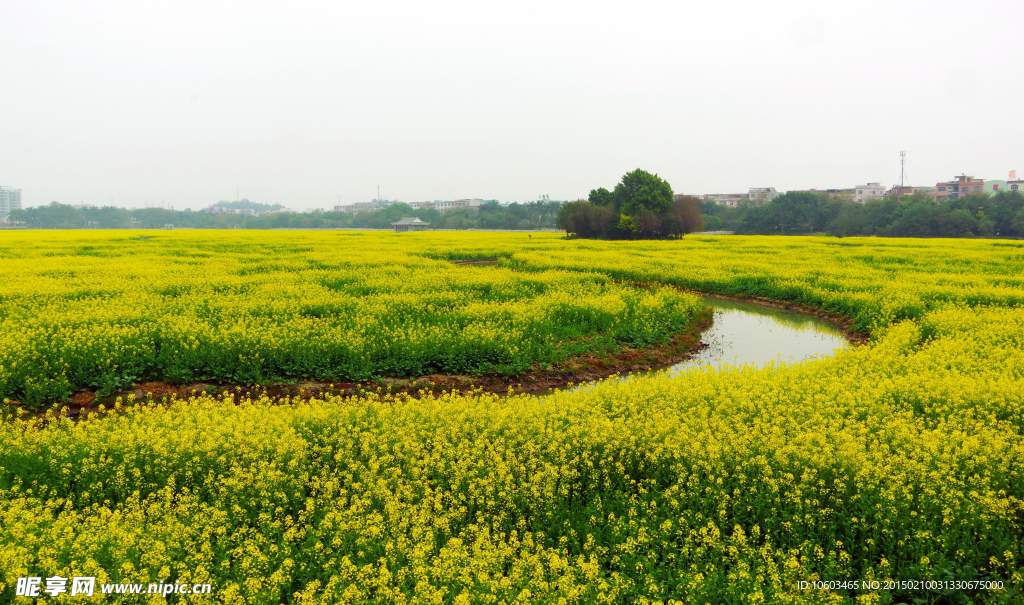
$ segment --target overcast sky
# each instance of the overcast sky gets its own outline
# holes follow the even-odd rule
[[[1023,2],[597,2],[188,2],[63,2],[0,0],[0,184],[21,188],[26,206],[57,202],[140,207],[156,201],[195,209],[240,196],[299,209],[371,200],[378,192],[403,202],[474,197],[512,201],[583,198],[592,187],[613,187],[625,172],[639,167],[660,174],[682,193],[727,193],[765,186],[786,189],[849,187],[875,180],[890,186],[899,179],[899,150],[907,150],[911,183],[928,185],[964,172],[988,179],[1006,179],[1009,169],[1024,170]]]

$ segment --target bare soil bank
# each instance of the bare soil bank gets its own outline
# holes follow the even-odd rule
[[[267,395],[273,398],[297,397],[304,400],[325,395],[351,396],[368,393],[393,394],[405,393],[413,395],[456,391],[460,393],[479,392],[502,394],[539,394],[577,384],[599,380],[617,374],[652,371],[670,367],[688,359],[707,346],[700,341],[701,335],[713,324],[713,311],[707,308],[689,331],[675,336],[668,343],[639,349],[625,347],[616,353],[604,356],[575,356],[555,365],[534,368],[522,374],[513,376],[487,375],[478,376],[433,374],[414,378],[382,378],[368,381],[344,382],[301,381],[250,386],[208,382],[177,384],[162,382],[146,382],[105,397],[97,397],[93,391],[79,391],[66,406],[68,416],[74,418],[97,411],[101,404],[109,410],[118,398],[126,399],[130,396],[137,402],[157,402],[188,398],[204,392],[219,395],[230,392],[239,397]],[[851,331],[852,319],[839,314],[796,303],[789,303],[756,296],[734,296],[690,291],[704,296],[808,314],[821,318],[841,329],[850,343],[856,345],[867,343],[870,336]],[[461,262],[466,265],[495,264],[494,259]]]
[[[750,303],[769,308],[792,311],[815,316],[825,320],[843,331],[844,336],[852,345],[859,345],[864,344],[870,340],[870,336],[866,334],[852,330],[853,320],[841,314],[822,310],[814,307],[797,303],[784,302],[762,297],[752,296],[735,296],[695,292],[707,297],[738,302]]]
[[[68,417],[75,418],[98,411],[100,404],[109,410],[118,398],[140,402],[165,402],[174,399],[185,399],[203,392],[219,396],[229,391],[238,397],[257,397],[265,393],[273,398],[297,397],[305,400],[324,395],[353,396],[367,393],[394,394],[405,393],[415,396],[427,393],[457,392],[461,393],[480,392],[502,394],[541,393],[575,384],[597,380],[621,373],[646,371],[668,367],[685,360],[706,346],[700,340],[702,333],[713,324],[713,312],[709,309],[704,309],[688,332],[676,335],[667,343],[638,349],[625,347],[614,353],[603,356],[574,356],[559,364],[539,366],[516,376],[484,375],[480,376],[435,374],[411,378],[382,378],[368,381],[344,382],[301,381],[249,386],[207,382],[180,384],[161,382],[146,382],[108,396],[100,397],[88,390],[79,391],[66,406]]]

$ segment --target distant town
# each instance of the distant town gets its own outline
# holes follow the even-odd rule
[[[1019,195],[1024,192],[1024,181],[1012,170],[1006,179],[980,179],[965,173],[929,187],[898,184],[888,188],[875,181],[848,188],[814,188],[779,191],[772,187],[753,187],[742,193],[674,193],[675,199],[698,198],[706,229],[731,233],[824,233],[840,235],[946,236],[1018,236],[1024,232]],[[504,203],[494,199],[472,198],[410,202],[377,197],[367,202],[335,205],[331,208],[309,208],[301,212],[275,205],[253,202],[245,198],[220,202],[199,210],[177,210],[165,203],[130,209],[84,203],[64,204],[57,203],[24,209],[21,189],[0,185],[0,229],[35,228],[138,228],[142,229],[211,228],[273,229],[310,228],[392,229],[398,231],[450,229],[549,230],[566,229],[559,221],[559,208],[569,200],[551,200],[549,195],[539,195],[537,201]],[[979,210],[976,200],[963,207],[966,196],[987,196],[993,203]],[[909,214],[900,209],[908,196],[919,207]],[[870,206],[883,201],[899,205],[876,211]]]
[[[993,194],[1000,191],[1024,191],[1024,179],[1018,179],[1016,170],[1011,170],[1007,180],[986,180],[964,174],[931,186],[894,185],[888,189],[876,181],[850,188],[820,189],[815,188],[778,191],[773,187],[754,187],[743,193],[709,193],[703,194],[677,193],[675,197],[692,196],[724,206],[737,207],[742,203],[761,204],[768,202],[786,193],[824,193],[831,197],[843,196],[860,203],[892,197],[899,201],[906,195],[923,194],[939,201],[955,200],[969,193],[984,193]],[[492,199],[466,198],[465,199],[404,202],[398,200],[380,199],[343,205],[335,205],[330,211],[323,208],[308,208],[305,213],[328,212],[332,211],[353,214],[378,211],[393,205],[405,203],[414,210],[436,210],[440,212],[463,209],[470,210],[478,209],[484,204],[509,205]],[[276,213],[290,213],[295,211],[279,205],[271,206],[237,200],[233,202],[223,201],[204,210],[213,215],[246,215],[258,217]],[[22,190],[0,185],[0,222],[13,210],[22,209]],[[91,204],[80,203],[69,205],[77,209],[89,209],[98,207]],[[548,195],[540,195],[538,202],[552,202]],[[159,206],[172,211],[173,207]]]
[[[21,197],[21,189],[14,189],[9,186],[0,186],[0,222],[13,210],[19,210],[22,208]]]
[[[993,194],[1000,191],[1019,190],[1024,191],[1024,180],[1017,179],[1017,174],[1015,170],[1009,172],[1009,180],[985,180],[962,174],[949,181],[940,182],[933,186],[921,186],[895,185],[887,189],[878,182],[870,182],[853,188],[833,189],[818,189],[792,190],[788,192],[807,193],[824,193],[832,197],[845,196],[860,203],[892,197],[900,201],[905,196],[917,193],[931,197],[937,201],[955,200],[969,193],[986,193]],[[704,194],[695,196],[703,200],[711,200],[723,206],[736,207],[743,201],[758,204],[768,202],[787,192],[779,192],[771,187],[766,188],[751,188],[745,193],[723,194]]]

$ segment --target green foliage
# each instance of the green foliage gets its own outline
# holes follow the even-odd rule
[[[405,216],[416,217],[431,223],[434,229],[468,229],[473,228],[511,230],[554,228],[561,203],[557,201],[540,201],[501,206],[495,202],[486,203],[479,210],[461,209],[443,212],[433,209],[414,210],[407,204],[394,204],[380,210],[355,214],[340,212],[324,212],[308,213],[276,212],[259,216],[244,214],[211,214],[207,211],[177,211],[159,208],[146,208],[129,211],[122,208],[111,207],[79,209],[55,202],[47,206],[14,211],[11,215],[12,220],[24,222],[28,228],[45,229],[68,229],[89,228],[116,229],[136,227],[146,229],[159,229],[168,223],[180,228],[240,228],[244,229],[337,228],[390,229],[391,223]],[[281,207],[244,201],[217,205],[232,208],[250,208],[262,211],[276,209]]]
[[[873,235],[900,237],[933,237],[1006,236],[1024,237],[1024,222],[1015,222],[1016,215],[1024,209],[1024,195],[1017,191],[1001,191],[995,194],[973,193],[955,200],[937,202],[928,195],[921,193],[905,196],[899,201],[893,198],[874,200],[861,204],[842,197],[832,197],[824,193],[790,192],[762,205],[747,205],[739,209],[723,208],[706,201],[702,207],[705,214],[719,216],[724,224],[734,222],[737,233],[758,234],[793,234],[826,232],[836,236]]]
[[[678,237],[686,233],[700,231],[704,224],[700,211],[700,202],[694,198],[675,199],[670,185],[655,174],[638,169],[626,174],[611,193],[606,188],[591,189],[588,200],[579,200],[563,206],[559,213],[558,226],[577,237],[611,239],[632,239],[636,238],[653,239]]]
[[[70,205],[59,204],[58,202],[52,202],[48,205],[34,208],[12,210],[9,215],[9,219],[13,222],[22,222],[31,228],[64,229],[80,228],[85,226],[85,218]]]
[[[657,175],[639,169],[625,174],[612,193],[617,211],[627,215],[638,215],[640,211],[645,209],[657,215],[666,214],[671,207],[673,200],[673,192],[671,186]]]
[[[616,197],[609,191],[603,187],[596,189],[591,189],[588,200],[591,204],[616,207]]]
[[[282,209],[285,207],[280,204],[268,204],[256,202],[252,202],[245,197],[241,200],[237,201],[222,201],[212,205],[211,207],[217,207],[235,209],[250,209],[256,211],[269,211]]]
[[[717,231],[723,229],[723,221],[721,217],[712,215],[706,217],[706,229],[710,231]]]
[[[636,234],[640,232],[640,227],[637,218],[635,217],[624,214],[620,214],[618,223],[617,223],[616,227],[619,231],[631,234]]]

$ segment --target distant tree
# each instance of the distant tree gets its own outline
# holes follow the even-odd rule
[[[563,204],[558,212],[557,221],[558,227],[581,237],[596,238],[608,238],[611,227],[617,220],[618,214],[609,206],[593,204],[587,200],[582,199]]]
[[[887,197],[882,200],[871,200],[864,203],[862,207],[865,218],[865,229],[861,233],[865,235],[871,235],[877,233],[886,228],[893,223],[902,212],[902,203],[891,197]],[[906,199],[910,200],[912,196],[908,196]]]
[[[590,224],[592,231],[602,237],[609,237],[613,232],[619,216],[612,206],[602,205],[595,208],[591,214]]]
[[[265,211],[278,210],[284,208],[284,206],[277,204],[270,205],[262,203],[252,202],[246,198],[241,199],[243,200],[235,201],[222,201],[212,205],[209,207],[220,207],[238,209],[251,209],[257,211]]]
[[[637,220],[634,216],[624,214],[620,214],[618,222],[615,226],[616,230],[627,237],[631,237],[640,232],[640,227]]]
[[[612,192],[602,188],[592,189],[587,200],[579,200],[564,205],[559,212],[558,224],[569,232],[584,237],[597,237],[613,239],[652,238],[678,237],[685,233],[702,230],[704,223],[701,213],[701,201],[693,196],[675,200],[669,183],[655,174],[637,169],[625,174]]]
[[[706,222],[705,229],[712,231],[717,231],[722,230],[723,226],[723,220],[720,216],[714,215],[702,215]]]
[[[131,226],[131,222],[132,217],[128,210],[122,208],[110,206],[106,206],[99,208],[87,208],[82,210],[81,215],[94,226],[106,229],[112,229],[127,228]],[[165,220],[163,224],[170,221]],[[169,216],[173,216],[172,212]]]
[[[1021,209],[1014,215],[1011,221],[1011,228],[1019,235],[1024,234],[1024,209]]]
[[[986,214],[995,222],[995,229],[997,234],[1008,235],[1024,236],[1024,230],[1013,228],[1013,222],[1017,214],[1024,210],[1024,195],[1019,189],[1010,191],[1000,191],[991,197],[992,203],[992,211],[986,210]]]
[[[837,237],[845,237],[864,233],[869,230],[865,211],[861,204],[854,202],[850,205],[844,204],[837,215],[826,224],[824,231],[830,235]]]
[[[799,192],[790,192],[776,198],[767,204],[778,223],[778,232],[784,234],[788,231],[793,232],[806,231],[804,223],[809,223],[809,216],[821,201],[821,195],[827,196],[827,194],[820,194]]]
[[[589,196],[588,201],[596,205],[611,206],[615,206],[615,196],[608,190],[602,187],[597,189],[591,189]]]
[[[667,213],[673,204],[673,194],[671,186],[657,175],[638,169],[624,174],[621,181],[615,188],[613,193],[616,209],[627,215],[638,215],[642,208],[659,215]]]
[[[701,214],[701,202],[698,198],[690,196],[684,196],[679,199],[674,201],[668,214],[671,215],[678,226],[678,234],[682,234],[702,231],[705,227],[705,221]],[[717,223],[721,224],[720,218]]]
[[[28,228],[58,229],[69,229],[80,228],[84,226],[84,218],[74,207],[54,201],[47,205],[34,208],[13,210],[9,213],[10,220],[24,222]]]
[[[636,226],[641,236],[645,238],[651,238],[658,237],[662,232],[662,219],[658,214],[646,208],[641,208],[636,216]]]
[[[747,207],[739,220],[737,232],[744,234],[770,234],[775,232],[778,225],[778,221],[776,215],[772,212],[771,201],[769,204]]]
[[[843,212],[849,213],[852,208],[860,205],[849,196],[844,195],[832,196],[825,194],[817,194],[814,199],[807,198],[807,208],[804,216],[812,232],[826,232],[830,224]]]
[[[941,209],[934,217],[930,234],[942,237],[961,237],[975,232],[980,234],[979,229],[981,222],[974,217],[965,209],[955,210],[951,212]],[[986,235],[991,233],[992,221],[983,227],[989,231]]]
[[[940,210],[939,206],[930,200],[905,199],[899,206],[895,214],[895,220],[887,226],[879,230],[879,235],[898,237],[929,237],[934,235],[933,229],[935,221]]]
[[[585,231],[589,231],[589,208],[594,205],[586,200],[581,199],[563,204],[558,215],[558,227],[571,234],[578,234],[586,236]]]

